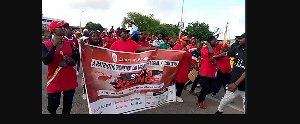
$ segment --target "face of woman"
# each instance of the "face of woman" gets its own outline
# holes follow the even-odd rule
[[[97,33],[93,33],[91,38],[93,42],[98,42],[98,38],[99,40]]]

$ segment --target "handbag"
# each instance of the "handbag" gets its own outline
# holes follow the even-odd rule
[[[190,60],[188,53],[186,52],[187,57],[188,59],[189,67],[189,71],[188,78],[193,82],[194,82],[198,74],[198,72],[194,67],[193,69],[193,65]]]

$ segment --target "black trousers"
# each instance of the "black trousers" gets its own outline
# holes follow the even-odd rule
[[[214,95],[216,95],[218,93],[222,86],[223,86],[225,92],[226,92],[226,88],[225,90],[226,84],[229,84],[230,78],[230,73],[224,73],[219,69],[217,72],[217,79],[216,77],[217,83],[217,87],[215,92],[214,90]]]
[[[205,99],[206,95],[207,95],[217,90],[214,90],[218,87],[217,86],[216,78],[207,77],[203,76],[201,76],[200,85],[201,85],[201,89],[200,93],[198,97],[198,101],[201,102],[203,102]]]
[[[176,81],[175,86],[176,84],[176,96],[180,97],[183,89],[185,85],[185,83],[180,83]]]
[[[73,98],[75,92],[75,88],[70,90],[64,91],[63,92],[63,107],[62,114],[70,114],[72,108]],[[50,114],[56,114],[56,111],[60,104],[60,102],[61,92],[58,92],[54,93],[48,93],[48,106],[47,108]]]
[[[185,84],[187,86],[191,84],[193,84],[190,90],[190,92],[194,92],[196,87],[197,87],[197,85],[200,81],[201,77],[200,79],[200,75],[197,75],[197,76],[194,81],[193,83],[190,79],[189,82]]]

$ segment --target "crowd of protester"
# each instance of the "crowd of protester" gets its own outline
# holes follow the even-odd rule
[[[49,26],[49,30],[51,33],[49,40],[42,43],[42,62],[46,65],[48,65],[47,86],[48,100],[48,112],[55,115],[60,102],[61,91],[63,94],[63,114],[69,114],[71,110],[75,89],[78,85],[77,79],[80,69],[80,46],[86,44],[101,47],[117,51],[132,52],[140,52],[157,49],[172,50],[177,50],[186,51],[178,66],[178,70],[175,79],[177,102],[183,103],[184,101],[181,97],[182,91],[187,89],[188,85],[192,84],[192,87],[189,92],[193,95],[197,96],[198,101],[197,104],[198,108],[206,109],[206,105],[204,103],[206,96],[210,94],[216,98],[218,98],[217,94],[222,87],[225,89],[225,94],[222,98],[216,114],[222,114],[226,106],[238,96],[242,97],[244,104],[245,100],[245,68],[246,56],[245,51],[246,37],[245,33],[236,39],[235,43],[229,47],[230,45],[226,43],[218,43],[216,36],[211,36],[207,37],[206,41],[200,41],[194,37],[190,37],[182,35],[174,42],[172,37],[167,37],[160,34],[155,36],[150,32],[132,31],[131,35],[129,30],[122,28],[118,28],[114,31],[113,25],[110,30],[106,29],[102,32],[98,30],[92,31],[85,29],[81,32],[78,31],[74,32],[68,25],[68,23],[64,23],[57,21],[53,21]],[[194,79],[190,79],[188,75],[194,70],[198,74]],[[86,99],[86,93],[84,83],[82,83],[83,89],[83,99]],[[197,85],[201,88],[200,92],[196,93],[195,92]]]

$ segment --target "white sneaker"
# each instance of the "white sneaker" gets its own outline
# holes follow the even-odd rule
[[[177,101],[177,102],[182,103],[183,103],[183,99],[180,97],[176,97]]]
[[[79,73],[80,72],[76,71],[76,75],[79,75]]]
[[[87,97],[86,94],[82,94],[83,101],[84,99],[85,101]]]

